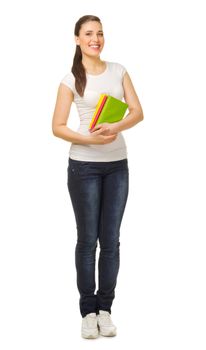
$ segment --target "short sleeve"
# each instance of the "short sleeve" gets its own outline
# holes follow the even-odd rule
[[[70,73],[69,73],[63,77],[63,78],[60,83],[62,83],[69,87],[72,91],[74,94],[75,92],[75,79],[71,71]]]
[[[121,77],[122,79],[127,71],[125,67],[126,66],[120,65],[121,71]]]
[[[127,71],[124,65],[120,64],[121,63],[117,63],[115,64],[116,70],[122,81],[124,75]]]

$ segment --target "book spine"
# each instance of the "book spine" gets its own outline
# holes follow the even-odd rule
[[[94,115],[94,119],[90,128],[91,131],[95,126],[102,111],[104,107],[108,97],[107,95],[103,95],[103,98],[98,110],[95,116]]]
[[[93,122],[100,106],[104,97],[104,94],[101,94],[98,102],[93,115],[90,123],[89,128],[91,128]]]

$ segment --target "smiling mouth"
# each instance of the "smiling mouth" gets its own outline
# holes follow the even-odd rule
[[[88,46],[95,49],[99,49],[100,47],[100,45],[90,45]]]

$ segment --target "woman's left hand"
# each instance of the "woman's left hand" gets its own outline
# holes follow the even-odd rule
[[[105,123],[107,122],[100,124],[97,125],[89,132],[94,133],[97,135],[101,134],[107,136],[112,135],[117,133],[116,129],[115,131],[114,123]]]

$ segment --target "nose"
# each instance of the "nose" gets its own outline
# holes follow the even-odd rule
[[[97,34],[94,34],[92,39],[96,42],[98,42],[99,41],[98,36]]]

